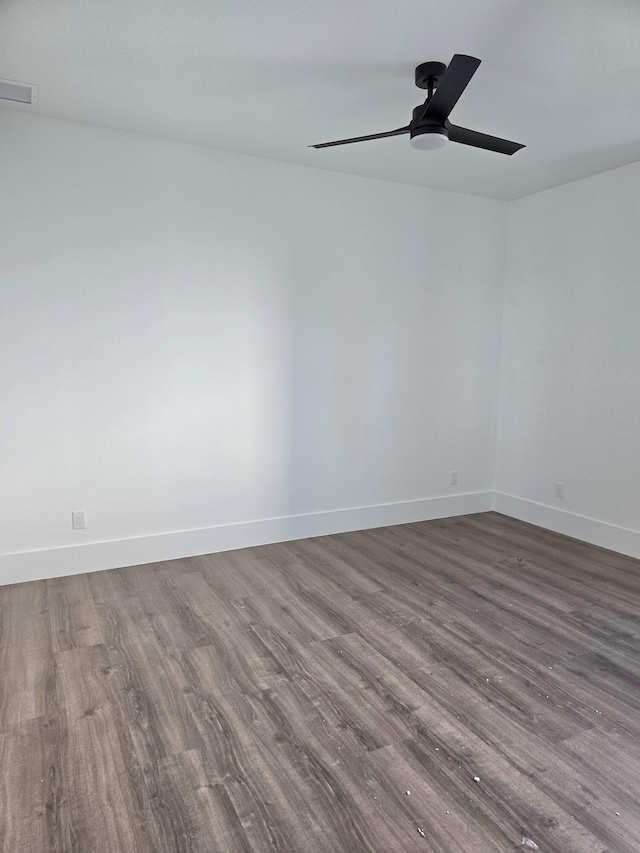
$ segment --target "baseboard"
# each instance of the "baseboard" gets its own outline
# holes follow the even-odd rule
[[[492,508],[493,493],[489,491],[307,514],[146,536],[0,555],[0,585],[155,562],[303,538],[488,511]]]
[[[330,534],[484,512],[492,509],[505,515],[633,557],[640,558],[640,531],[632,530],[500,492],[488,491],[427,499],[267,519],[213,527],[0,555],[0,585],[71,575],[86,572],[154,562]]]
[[[494,495],[494,510],[503,514],[586,542],[636,558],[640,558],[640,531],[629,529],[539,503],[496,491]]]

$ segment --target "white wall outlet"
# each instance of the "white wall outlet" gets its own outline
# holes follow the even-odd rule
[[[450,474],[450,484],[453,485],[457,485],[458,483],[458,472],[453,470]]]
[[[558,482],[556,484],[556,497],[562,499],[566,498],[565,497],[565,487],[564,483]]]
[[[77,530],[82,529],[86,529],[86,511],[72,511],[72,529]]]

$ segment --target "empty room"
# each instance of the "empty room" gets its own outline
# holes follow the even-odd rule
[[[327,0],[124,2],[7,0],[0,4],[0,852],[5,853],[318,853],[639,853],[640,834],[640,5],[634,0]]]

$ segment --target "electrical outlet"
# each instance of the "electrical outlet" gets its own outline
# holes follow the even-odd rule
[[[565,487],[564,483],[558,482],[556,484],[556,497],[562,499],[566,498],[565,497]]]
[[[86,511],[72,511],[72,529],[77,530],[82,529],[86,529]]]
[[[450,474],[450,484],[453,485],[457,485],[458,481],[458,472],[453,470]]]

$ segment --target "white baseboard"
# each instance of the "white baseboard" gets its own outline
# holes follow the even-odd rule
[[[504,493],[487,491],[474,493],[276,518],[206,528],[0,555],[0,585],[155,562],[317,536],[489,511],[493,509],[505,515],[633,557],[640,558],[640,532],[600,521]]]
[[[494,510],[503,514],[586,542],[636,558],[640,558],[640,532],[573,513],[557,508],[496,491],[494,495]]]
[[[242,523],[123,539],[0,555],[0,585],[155,562],[316,536],[488,511],[492,508],[493,493],[488,491],[427,499],[260,520]]]

